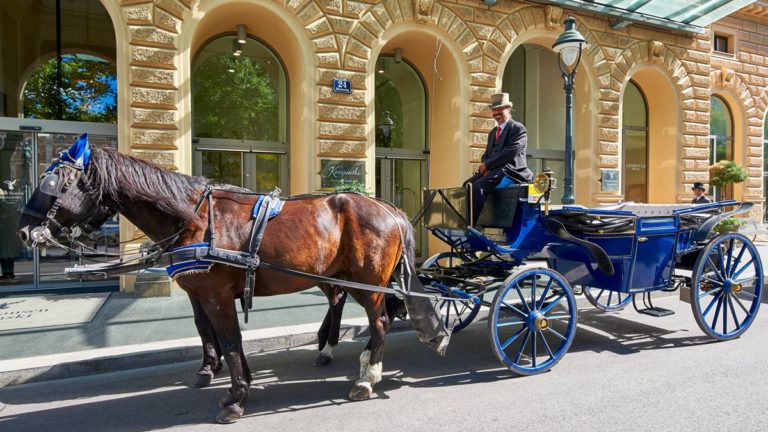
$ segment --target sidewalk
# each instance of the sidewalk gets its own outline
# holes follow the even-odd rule
[[[138,298],[120,293],[111,293],[90,323],[0,331],[2,346],[0,350],[0,387],[25,383],[134,368],[153,366],[165,363],[197,360],[201,358],[200,342],[194,324],[191,307],[185,293],[177,289],[167,298]],[[240,320],[246,354],[254,354],[271,350],[285,349],[316,342],[316,333],[327,311],[327,302],[322,292],[314,289],[300,293],[280,296],[254,298],[254,306],[249,315],[249,323],[245,324],[240,311]],[[366,331],[367,325],[364,310],[350,299],[345,306],[341,335],[343,339],[352,338]],[[757,245],[764,264],[768,262],[768,243],[760,241]],[[583,296],[578,296],[579,308],[590,308]],[[395,321],[396,328],[411,329],[407,322]],[[15,297],[0,298],[0,303],[10,303]],[[679,295],[675,292],[655,295]]]
[[[3,348],[0,352],[0,387],[30,382],[108,371],[157,365],[163,363],[196,360],[201,358],[200,342],[194,323],[191,305],[185,293],[175,288],[169,298],[138,298],[117,292],[111,293],[90,323],[0,331]],[[250,354],[308,344],[316,340],[316,333],[327,311],[327,301],[324,294],[316,288],[301,293],[279,296],[254,298],[254,306],[249,315],[249,323],[245,324],[238,304],[241,328],[246,352]],[[364,331],[367,326],[364,310],[353,301],[349,301],[344,309],[343,336],[350,338]],[[0,298],[0,303],[13,303],[14,297]]]

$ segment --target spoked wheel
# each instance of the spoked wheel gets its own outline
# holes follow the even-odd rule
[[[498,359],[514,372],[523,375],[532,375],[544,372],[552,368],[567,352],[575,336],[577,320],[576,302],[571,288],[566,280],[556,271],[546,268],[520,269],[509,277],[495,296],[489,318],[489,331],[493,349]]]
[[[625,308],[632,301],[632,294],[613,291],[601,288],[597,288],[585,286],[584,291],[585,296],[590,303],[595,307],[603,311],[617,311]]]
[[[762,264],[757,249],[751,241],[741,234],[732,233],[715,238],[701,251],[696,261],[692,275],[691,304],[694,316],[699,327],[710,337],[720,340],[729,340],[740,336],[753,322],[761,302],[763,282]]]
[[[441,300],[439,306],[441,317],[446,327],[453,325],[452,333],[456,333],[470,324],[477,315],[481,307],[481,304],[477,304],[468,298],[461,300]],[[452,270],[465,262],[455,253],[451,252],[444,252],[432,256],[423,263],[422,268],[435,270],[444,269],[449,276]],[[452,291],[450,286],[438,283],[435,283],[425,287],[428,292],[435,292],[445,297],[462,298],[461,294]],[[482,293],[477,297],[482,301]]]

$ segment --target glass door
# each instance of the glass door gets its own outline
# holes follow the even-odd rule
[[[376,168],[376,197],[383,199],[390,202],[405,212],[410,217],[418,213],[422,203],[422,192],[427,183],[426,172],[426,158],[417,159],[391,158],[377,155]],[[425,251],[422,245],[426,245],[426,234],[421,223],[415,227],[416,253],[417,258],[425,258]]]
[[[117,148],[116,130],[115,125],[72,122],[0,118],[0,261],[2,268],[0,279],[0,292],[32,291],[37,289],[82,288],[88,286],[103,285],[104,281],[92,282],[68,280],[64,274],[64,268],[92,261],[104,261],[110,259],[105,253],[119,253],[119,223],[116,217],[106,223],[88,239],[82,239],[89,249],[80,249],[80,257],[71,256],[67,251],[57,247],[37,249],[28,248],[19,241],[15,231],[24,206],[36,187],[39,178],[59,152],[69,147],[82,132],[88,132],[91,146]],[[116,284],[118,278],[112,278],[107,284]],[[61,240],[63,245],[70,246],[69,240]]]
[[[204,139],[196,139],[194,145],[194,174],[203,176],[215,182],[227,184],[245,188],[258,193],[268,193],[273,191],[276,186],[288,194],[287,155],[284,150],[265,148],[262,143],[232,142],[218,142],[226,140]]]

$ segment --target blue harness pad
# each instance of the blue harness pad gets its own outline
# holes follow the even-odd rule
[[[281,211],[283,207],[285,201],[281,199],[272,200],[272,204],[269,210],[268,219],[270,219],[278,215]],[[252,212],[252,217],[256,218],[258,214],[267,196],[268,195],[260,195],[257,201],[254,205]]]
[[[202,260],[190,259],[185,261],[176,262],[166,268],[168,275],[172,278],[188,273],[204,273],[209,272],[214,263],[212,261]],[[199,247],[206,247],[210,245],[207,241],[203,243],[199,243],[187,245],[172,249],[171,253],[188,249],[193,249]]]

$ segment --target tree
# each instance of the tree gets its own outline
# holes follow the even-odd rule
[[[26,118],[67,120],[109,123],[117,123],[117,101],[116,68],[114,64],[92,56],[76,55],[64,55],[61,60],[61,88],[58,84],[57,74],[58,64],[56,58],[50,59],[33,72],[25,86],[23,96],[23,111]]]
[[[215,53],[198,64],[193,73],[193,95],[195,135],[199,137],[210,137],[232,139],[271,141],[279,141],[279,122],[278,112],[279,104],[277,85],[257,60],[246,56],[236,57],[226,53]]]

